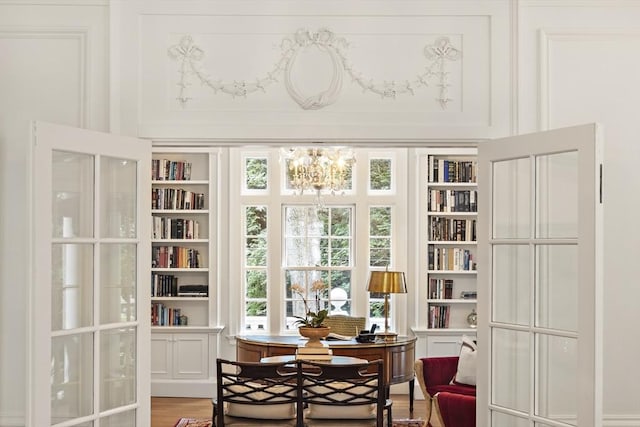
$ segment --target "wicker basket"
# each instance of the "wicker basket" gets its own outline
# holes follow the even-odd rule
[[[357,336],[361,330],[365,329],[366,317],[355,317],[343,315],[335,315],[327,317],[322,324],[331,328],[331,332],[341,335],[350,336]]]

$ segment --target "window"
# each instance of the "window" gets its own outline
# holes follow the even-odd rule
[[[318,206],[315,191],[300,192],[292,190],[291,159],[283,159],[281,149],[258,150],[230,149],[230,171],[239,170],[242,175],[231,188],[229,213],[231,226],[229,232],[231,242],[242,241],[242,258],[230,254],[230,277],[238,270],[241,289],[230,287],[230,294],[237,292],[242,301],[243,312],[235,312],[231,306],[229,312],[241,333],[267,333],[276,334],[295,330],[295,316],[304,316],[304,302],[299,294],[292,292],[292,284],[303,288],[311,310],[327,309],[330,313],[369,317],[369,324],[384,325],[383,295],[369,295],[366,289],[370,270],[390,268],[406,270],[406,200],[406,176],[399,176],[397,171],[406,171],[406,149],[353,149],[356,161],[346,172],[347,192],[323,192]]]
[[[268,306],[267,297],[268,280],[267,267],[267,240],[266,236],[267,226],[267,208],[263,206],[246,206],[244,214],[245,225],[244,248],[244,281],[245,323],[246,329],[262,330],[266,328],[266,320]]]
[[[291,292],[291,285],[298,285],[304,290],[308,300],[314,304],[309,310],[316,312],[326,308],[330,314],[350,314],[351,281],[353,264],[353,229],[352,224],[353,208],[336,206],[318,209],[314,206],[285,206],[283,215],[284,227],[284,263],[283,268],[286,292],[286,326],[288,330],[296,320],[293,316],[304,316],[304,304],[300,296]]]

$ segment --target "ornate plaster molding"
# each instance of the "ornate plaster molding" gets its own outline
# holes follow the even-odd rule
[[[447,36],[440,37],[431,45],[426,45],[423,50],[427,63],[424,70],[416,75],[415,79],[411,80],[377,82],[364,76],[350,62],[347,56],[348,42],[344,37],[338,37],[329,29],[319,29],[316,33],[302,28],[291,37],[284,38],[280,45],[281,55],[270,71],[262,77],[257,77],[253,80],[240,80],[226,81],[208,76],[202,69],[205,55],[204,50],[198,46],[190,35],[183,36],[178,44],[168,48],[168,56],[179,63],[179,93],[177,99],[184,108],[190,99],[188,92],[193,77],[216,93],[221,92],[236,97],[240,96],[244,97],[259,90],[264,91],[281,76],[288,94],[304,110],[324,108],[337,100],[342,87],[344,73],[365,92],[371,92],[381,97],[394,99],[400,95],[414,95],[416,90],[428,86],[433,82],[439,89],[439,95],[436,99],[442,109],[446,109],[448,103],[454,100],[449,95],[449,73],[446,65],[461,58],[461,50],[453,46]],[[331,81],[326,89],[316,94],[304,94],[296,86],[292,78],[292,71],[300,52],[313,47],[327,55],[332,64],[333,72]]]

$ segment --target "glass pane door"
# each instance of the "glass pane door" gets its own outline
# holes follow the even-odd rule
[[[149,227],[143,201],[147,201],[150,176],[150,144],[145,141],[37,122],[34,155],[34,234],[39,237],[34,248],[35,274],[34,303],[32,387],[30,405],[31,425],[98,426],[148,426],[149,399],[148,344],[150,340],[147,293]]]
[[[594,124],[489,142],[479,148],[480,196],[485,200],[479,213],[481,250],[486,258],[481,264],[479,305],[486,314],[478,332],[479,346],[486,350],[479,366],[478,425],[497,427],[552,425],[563,426],[594,425],[601,420],[601,342],[599,322],[601,310],[601,260],[597,250],[600,245],[601,204],[599,198],[599,148]]]

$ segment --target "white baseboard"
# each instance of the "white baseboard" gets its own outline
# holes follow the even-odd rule
[[[216,388],[215,381],[212,379],[208,379],[204,380],[152,380],[151,385],[151,396],[156,397],[182,397],[205,398],[211,398],[215,396]]]
[[[603,427],[640,427],[640,414],[628,415],[610,415],[605,414],[603,417]]]
[[[0,427],[24,427],[26,424],[25,414],[18,414],[0,413]]]

